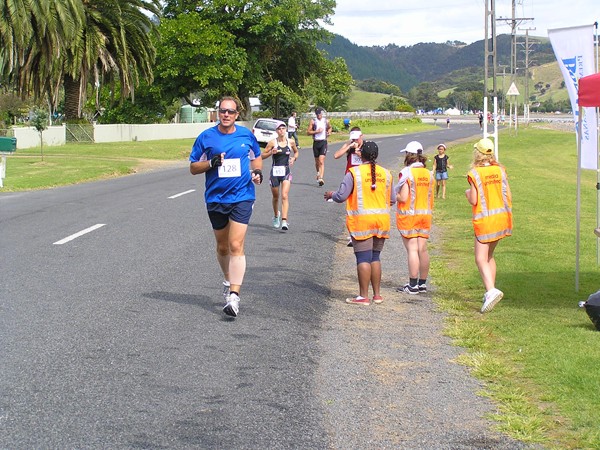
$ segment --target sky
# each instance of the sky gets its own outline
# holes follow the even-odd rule
[[[332,20],[333,26],[325,25],[326,29],[344,37],[360,46],[384,46],[390,44],[401,46],[409,46],[423,42],[443,43],[447,41],[461,41],[468,44],[485,39],[485,6],[491,0],[428,0],[424,1],[404,0],[336,0],[337,6]],[[548,29],[563,28],[592,24],[600,19],[600,0],[515,0],[515,19],[532,19],[517,21],[517,35],[525,35],[528,28],[529,36],[548,37]],[[497,34],[511,34],[512,0],[495,0]]]

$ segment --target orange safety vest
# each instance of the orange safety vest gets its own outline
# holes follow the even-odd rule
[[[472,208],[474,232],[478,241],[484,243],[494,242],[504,237],[512,235],[513,222],[512,217],[512,200],[509,194],[507,177],[504,169],[498,165],[490,165],[475,168],[469,171],[467,178],[470,183],[477,191],[477,203]]]
[[[412,238],[416,237],[429,238],[432,221],[433,199],[433,190],[434,180],[429,170],[423,167],[411,167],[408,172],[407,181],[409,188],[409,197],[406,202],[398,202],[397,207],[396,221],[397,227],[401,235],[406,238]]]
[[[389,171],[376,164],[376,189],[372,191],[371,165],[367,163],[348,169],[353,177],[354,187],[346,202],[346,222],[349,233],[355,240],[365,240],[372,237],[389,238],[390,232],[390,216],[389,212],[391,196],[392,175]]]

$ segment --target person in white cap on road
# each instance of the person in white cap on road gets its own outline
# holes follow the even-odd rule
[[[363,134],[359,126],[355,126],[350,130],[349,141],[345,142],[339,150],[334,153],[334,159],[338,159],[345,155],[347,159],[346,174],[350,168],[362,164],[362,160],[360,152],[363,144]]]
[[[347,160],[346,165],[346,174],[351,168],[362,164],[361,150],[363,145],[363,134],[359,126],[355,126],[350,129],[349,141],[343,144],[341,148],[334,153],[334,159],[338,159],[345,155]],[[350,236],[348,238],[347,247],[352,247],[352,240]]]
[[[292,181],[292,177],[291,168],[298,157],[299,153],[294,140],[286,136],[286,126],[284,122],[280,122],[276,127],[277,137],[269,142],[266,146],[265,150],[262,154],[262,158],[265,159],[272,156],[272,165],[269,179],[272,195],[272,205],[274,214],[273,221],[273,227],[285,231],[289,229],[288,217],[289,211],[289,193]],[[281,211],[279,208],[279,199],[281,196]]]

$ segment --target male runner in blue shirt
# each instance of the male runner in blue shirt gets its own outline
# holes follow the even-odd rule
[[[246,267],[246,260],[244,250],[244,241],[255,198],[254,184],[259,184],[263,181],[261,150],[255,137],[250,130],[242,126],[236,127],[235,121],[239,115],[239,104],[233,97],[223,97],[218,105],[219,124],[204,131],[197,137],[190,155],[190,171],[193,175],[205,173],[205,199],[209,216],[217,243],[217,259],[224,276],[224,294],[226,298],[226,304],[222,311],[226,314],[235,318],[239,311],[240,291]]]

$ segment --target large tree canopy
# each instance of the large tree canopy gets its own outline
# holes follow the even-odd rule
[[[122,99],[133,95],[134,89],[139,82],[140,76],[149,81],[153,79],[153,66],[155,58],[155,49],[150,38],[156,29],[148,14],[160,14],[160,0],[82,0],[84,7],[85,22],[78,39],[68,45],[64,62],[65,118],[74,119],[81,117],[82,107],[86,97],[86,89],[91,82],[97,87],[102,82],[119,82]]]
[[[318,104],[332,110],[342,106],[353,83],[343,60],[329,61],[316,49],[316,43],[328,41],[332,35],[323,28],[334,12],[335,0],[155,0],[0,0],[0,87],[12,90],[23,98],[47,101],[51,111],[55,111],[64,92],[65,119],[81,119],[84,104],[100,111],[102,105],[112,110],[120,102],[118,117],[133,109],[134,89],[142,85],[142,94],[146,95],[144,119],[152,120],[151,99],[161,99],[157,117],[163,117],[181,97],[192,103],[198,98],[207,106],[223,95],[235,95],[244,105],[243,117],[247,119],[251,113],[248,97],[257,95],[270,110],[287,114],[293,109],[303,109],[312,104]],[[123,108],[123,101],[131,97],[132,108]]]
[[[319,73],[326,64],[315,43],[329,39],[331,35],[322,27],[321,22],[329,22],[336,0],[258,0],[250,2],[243,0],[215,0],[209,1],[169,0],[165,2],[157,62],[157,76],[181,96],[191,99],[193,94],[200,96],[205,103],[211,103],[223,94],[233,95],[239,98],[246,107],[246,119],[250,111],[249,96],[269,92],[272,98],[275,91],[300,93],[304,94],[307,80],[315,73]]]
[[[37,100],[45,97],[52,109],[57,105],[60,86],[65,90],[65,117],[70,118],[79,118],[89,84],[98,85],[103,77],[107,82],[118,81],[123,98],[132,96],[134,87],[139,83],[141,77],[151,82],[155,53],[150,37],[156,28],[149,14],[160,14],[160,0],[0,0],[0,84],[9,85],[24,98],[30,96]]]
[[[36,99],[46,94],[51,104],[55,103],[58,87],[57,80],[61,78],[62,63],[66,47],[79,38],[84,16],[82,0],[57,0],[53,1],[31,0],[0,0],[0,81],[13,86],[15,92],[25,99],[31,92]]]
[[[247,62],[247,58],[244,49],[235,46],[235,36],[214,22],[202,19],[196,14],[185,13],[170,19],[163,19],[160,26],[160,41],[156,41],[157,53],[156,65],[154,73],[157,83],[161,88],[163,95],[173,98],[184,98],[190,105],[197,97],[207,105],[224,92],[236,92],[238,86],[242,81]]]

